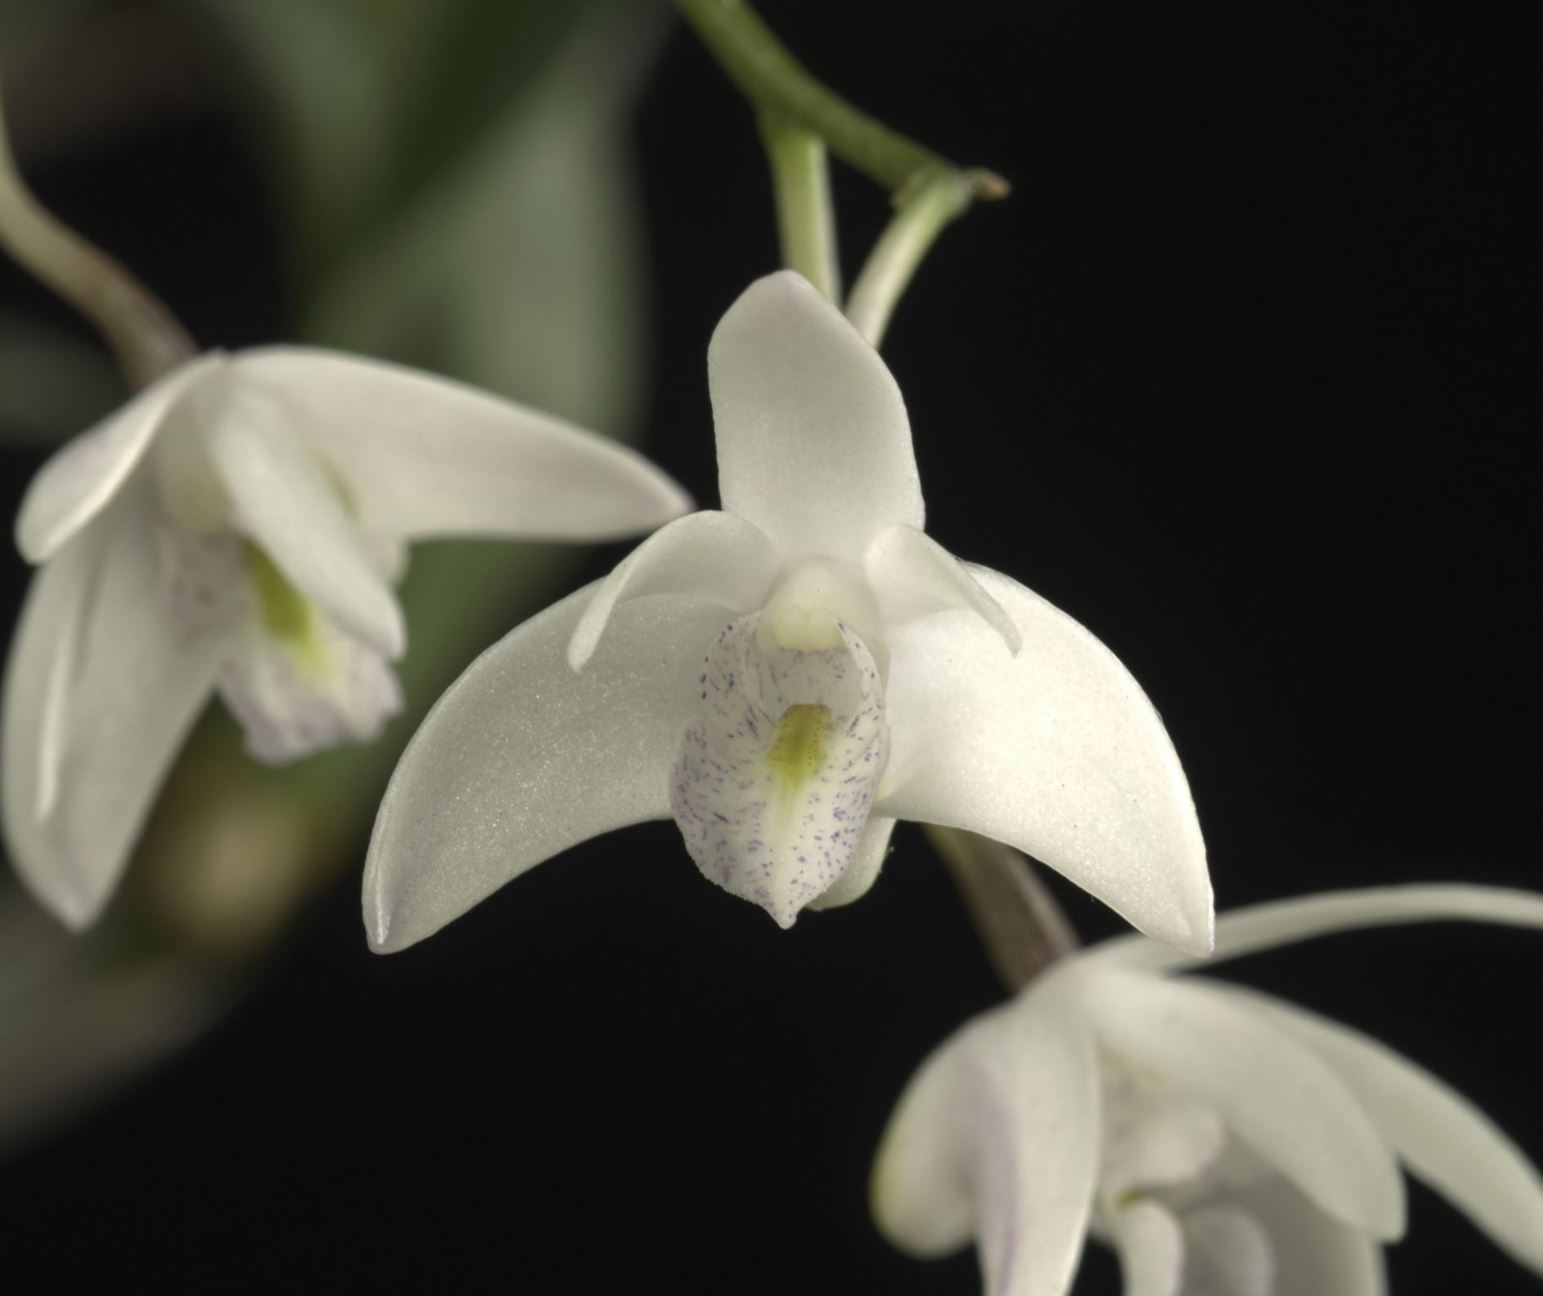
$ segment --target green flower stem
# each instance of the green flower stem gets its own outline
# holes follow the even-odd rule
[[[53,217],[30,193],[14,164],[4,120],[0,111],[0,244],[25,268],[88,318],[112,349],[130,385],[141,388],[196,354],[197,348],[166,307],[126,269]]]
[[[899,199],[899,209],[883,232],[855,282],[846,307],[846,314],[861,335],[878,348],[891,317],[914,273],[943,229],[969,207],[972,197],[970,177],[955,171],[936,171],[924,177]]]
[[[1079,949],[1077,935],[1055,899],[1020,853],[996,841],[957,829],[928,825],[925,831],[947,867],[961,893],[992,964],[1007,988],[1015,994],[1057,961]]]
[[[733,82],[759,110],[775,112],[801,123],[824,140],[833,154],[893,192],[902,191],[920,175],[941,170],[967,175],[976,197],[989,198],[1005,196],[1006,183],[984,171],[964,172],[938,155],[870,117],[814,79],[790,54],[744,0],[675,0],[677,8],[707,46]]]
[[[818,134],[782,114],[764,111],[760,123],[772,173],[783,264],[799,272],[832,301],[839,303],[840,275],[825,142]]]

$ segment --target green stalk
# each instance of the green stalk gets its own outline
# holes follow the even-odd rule
[[[845,312],[854,326],[876,349],[880,344],[891,317],[910,280],[942,230],[969,207],[972,197],[969,178],[958,172],[945,171],[929,174],[913,192],[903,197],[900,208],[882,234],[854,284]]]
[[[799,272],[832,301],[839,303],[840,285],[839,266],[825,142],[819,135],[793,120],[767,111],[761,116],[761,131],[771,167],[783,264]]]

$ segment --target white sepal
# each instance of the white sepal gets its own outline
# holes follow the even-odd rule
[[[879,811],[890,816],[967,829],[1012,845],[1061,872],[1149,934],[1196,954],[1209,950],[1211,940],[1212,898],[1203,840],[1183,770],[1155,708],[1113,654],[1083,627],[1011,579],[983,568],[969,568],[982,587],[1011,616],[1023,639],[1016,656],[977,612],[939,612],[900,627],[890,634],[889,709],[896,744]]]
[[[377,817],[364,875],[364,914],[372,947],[382,952],[399,950],[423,939],[529,868],[580,841],[624,825],[669,816],[667,771],[699,702],[700,657],[722,624],[722,609],[710,602],[666,596],[634,598],[615,610],[607,634],[583,674],[573,674],[565,656],[574,629],[596,587],[592,584],[521,625],[483,653],[438,702],[415,735],[392,777]]]
[[[760,279],[744,292],[719,322],[708,349],[708,374],[716,440],[722,507],[763,529],[791,558],[822,556],[858,564],[874,536],[897,522],[922,527],[924,511],[907,415],[898,386],[878,354],[826,298],[798,275],[784,271]]]

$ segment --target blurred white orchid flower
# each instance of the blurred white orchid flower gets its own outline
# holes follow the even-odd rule
[[[1514,1145],[1469,1103],[1425,1071],[1356,1031],[1253,991],[1168,975],[1195,964],[1154,942],[1126,936],[1065,960],[1007,1004],[974,1020],[941,1046],[914,1076],[889,1123],[875,1166],[872,1203],[880,1228],[897,1246],[919,1256],[939,1255],[977,1241],[989,1296],[1059,1296],[1069,1290],[1086,1231],[1112,1244],[1120,1254],[1127,1296],[1370,1296],[1385,1290],[1380,1244],[1400,1237],[1405,1224],[1401,1164],[1448,1198],[1518,1262],[1543,1275],[1543,1181]],[[1347,928],[1436,919],[1464,919],[1543,928],[1543,895],[1467,886],[1424,886],[1329,894],[1258,906],[1220,917],[1216,929],[1218,959]]]
[[[803,907],[848,903],[872,885],[897,818],[962,827],[1016,845],[1064,873],[1148,932],[1200,952],[1210,947],[1212,911],[1203,842],[1180,764],[1153,706],[1113,655],[1081,626],[1007,577],[960,563],[923,533],[923,505],[905,408],[893,378],[876,352],[816,289],[785,271],[754,283],[720,321],[707,354],[723,510],[696,512],[660,530],[604,578],[516,629],[468,670],[426,720],[397,768],[378,817],[363,886],[366,926],[377,950],[397,950],[424,938],[530,867],[580,841],[633,822],[674,816],[702,873],[789,926]]]
[[[91,923],[110,896],[167,768],[212,689],[218,691],[244,726],[249,752],[267,762],[291,760],[342,742],[371,740],[401,703],[391,663],[406,646],[402,615],[393,591],[408,539],[460,535],[601,540],[646,530],[681,514],[690,502],[667,478],[631,450],[452,382],[388,364],[314,349],[279,347],[200,357],[173,370],[49,460],[28,490],[16,525],[19,548],[42,568],[33,583],[12,648],[3,694],[4,831],[17,871],[41,902],[73,928]]]

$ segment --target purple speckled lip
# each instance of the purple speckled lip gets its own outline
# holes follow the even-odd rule
[[[765,908],[782,927],[790,926],[801,909],[830,888],[850,865],[889,753],[880,674],[865,643],[841,625],[842,645],[817,652],[759,645],[757,634],[760,612],[730,623],[710,649],[701,681],[701,717],[686,730],[671,776],[670,802],[689,852],[705,876],[726,889]],[[827,711],[818,767],[790,783],[767,761],[784,715],[794,706],[820,706]]]

